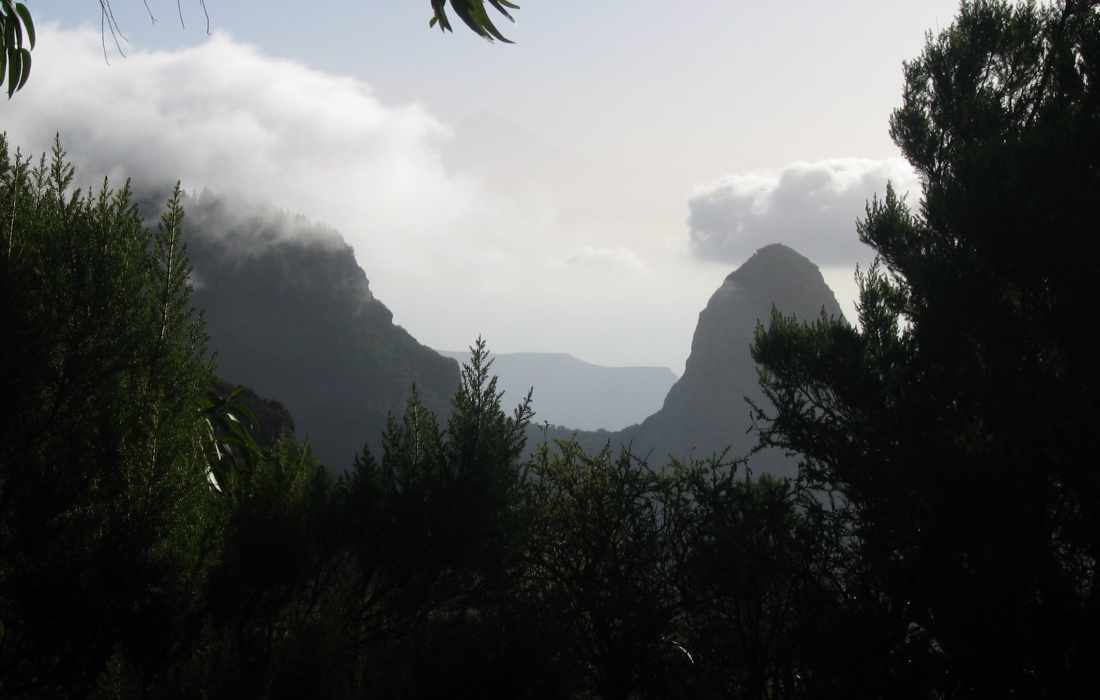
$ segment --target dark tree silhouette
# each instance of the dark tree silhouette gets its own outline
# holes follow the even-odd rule
[[[860,275],[859,330],[827,319],[809,327],[777,315],[755,340],[754,356],[763,368],[763,386],[776,407],[765,441],[803,454],[802,479],[810,486],[840,494],[852,537],[859,541],[863,583],[893,619],[897,654],[923,666],[943,694],[962,697],[1014,693],[1027,696],[1070,695],[1085,682],[1097,650],[1096,562],[1100,552],[1100,475],[1091,465],[1097,446],[1099,376],[1090,324],[1100,263],[1094,231],[1100,191],[1100,2],[1069,2],[1052,5],[965,2],[952,26],[929,39],[922,56],[906,64],[903,105],[891,116],[891,135],[922,178],[923,190],[915,211],[892,188],[869,205],[858,235],[878,251],[878,263]]]

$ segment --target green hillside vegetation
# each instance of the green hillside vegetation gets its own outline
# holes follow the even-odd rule
[[[812,321],[776,311],[751,339],[751,356],[759,368],[761,447],[794,454],[790,478],[750,474],[741,459],[653,460],[618,449],[586,449],[572,441],[527,446],[531,403],[504,409],[480,338],[457,376],[444,414],[411,390],[380,436],[363,434],[350,470],[319,460],[277,406],[222,384],[195,301],[184,196],[177,185],[154,226],[147,226],[128,184],[80,192],[61,146],[33,162],[0,138],[0,394],[10,405],[0,426],[0,698],[484,698],[912,698],[1079,697],[1090,687],[1100,625],[1096,568],[1100,550],[1100,475],[1094,467],[1100,410],[1092,323],[1100,262],[1094,233],[1100,187],[1100,1],[1055,4],[964,3],[955,21],[906,66],[903,102],[891,119],[891,135],[923,178],[920,199],[907,203],[890,189],[868,206],[854,233],[876,250],[879,261],[860,275],[859,326],[824,313]],[[248,318],[226,314],[219,323],[249,323]]]

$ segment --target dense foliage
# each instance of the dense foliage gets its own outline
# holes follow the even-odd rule
[[[1097,376],[1087,322],[1098,259],[1089,224],[1100,195],[1100,113],[1096,90],[1100,57],[1100,1],[1051,6],[974,2],[907,67],[904,103],[891,120],[893,137],[922,176],[924,189],[916,211],[891,190],[870,204],[857,232],[881,257],[861,278],[860,327],[827,318],[808,325],[777,313],[752,346],[769,403],[760,407],[764,445],[793,450],[801,461],[797,479],[753,478],[736,459],[650,465],[626,450],[586,452],[573,442],[544,443],[525,458],[530,403],[505,413],[483,341],[472,346],[444,426],[414,395],[374,449],[365,446],[352,465],[324,465],[280,429],[259,429],[245,399],[286,425],[290,418],[216,379],[201,318],[192,310],[185,219],[177,186],[155,232],[145,228],[127,186],[81,193],[59,144],[35,165],[0,141],[0,389],[10,408],[0,427],[0,697],[93,697],[412,697],[709,698],[1079,696],[1096,653],[1099,478],[1087,459],[1096,449]]]
[[[1070,696],[1089,684],[1090,662],[1097,654],[1100,473],[1089,465],[1098,447],[1098,378],[1091,324],[1100,260],[1095,234],[1100,185],[1100,3],[1070,1],[1047,7],[989,2],[965,3],[954,25],[930,41],[921,57],[905,65],[904,102],[891,119],[891,135],[922,178],[924,192],[914,208],[891,190],[869,205],[858,234],[879,253],[878,262],[861,276],[860,330],[827,320],[808,328],[778,316],[756,341],[755,358],[765,367],[764,387],[776,406],[767,440],[803,455],[802,479],[807,485],[838,494],[860,566],[852,575],[880,601],[896,641],[944,695]]]
[[[11,406],[0,428],[0,692],[7,695],[88,688],[111,655],[130,655],[154,666],[167,663],[178,650],[211,549],[205,544],[218,533],[216,516],[205,508],[207,473],[200,414],[211,373],[201,322],[190,307],[178,188],[167,207],[158,232],[144,230],[128,191],[70,192],[73,172],[59,146],[34,168],[0,138],[0,185],[5,233],[0,266],[0,326],[5,329],[0,385]]]
[[[145,229],[126,187],[88,194],[72,190],[73,171],[59,145],[35,167],[0,141],[0,183],[7,234],[3,259],[4,393],[19,400],[0,441],[0,537],[0,692],[7,697],[134,696],[290,697],[427,696],[657,696],[692,688],[707,696],[741,689],[798,688],[790,648],[808,624],[782,602],[820,563],[821,547],[788,484],[744,480],[731,463],[693,464],[658,474],[626,453],[586,455],[573,445],[543,446],[532,460],[522,459],[531,411],[526,401],[506,415],[481,340],[471,350],[445,427],[413,395],[402,419],[392,418],[377,457],[367,447],[339,479],[286,435],[260,446],[245,427],[253,417],[213,374],[200,318],[192,311],[180,191],[170,198],[157,233]],[[770,565],[754,571],[713,567],[715,550],[729,546]],[[753,642],[714,622],[718,610],[739,629],[752,630]]]

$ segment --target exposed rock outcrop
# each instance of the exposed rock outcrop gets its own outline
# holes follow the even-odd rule
[[[783,313],[807,320],[817,319],[823,311],[830,316],[842,316],[841,308],[816,265],[787,246],[776,244],[759,249],[750,259],[727,277],[700,314],[684,374],[671,388],[660,410],[638,424],[617,432],[577,432],[577,438],[587,449],[597,449],[609,442],[613,448],[629,444],[636,455],[648,455],[652,465],[667,463],[668,457],[705,457],[729,447],[731,457],[747,454],[756,445],[757,435],[753,432],[746,398],[761,404],[765,400],[759,388],[757,370],[749,352],[757,322],[767,323],[773,307]],[[793,462],[777,452],[763,452],[753,457],[753,470],[782,474],[792,473]],[[567,437],[572,431],[556,427],[548,436],[556,438]]]
[[[283,403],[295,420],[298,439],[307,439],[320,460],[337,472],[349,468],[356,452],[366,443],[377,449],[389,412],[400,416],[414,383],[422,402],[443,417],[449,412],[449,400],[458,383],[458,363],[418,343],[408,332],[393,323],[392,313],[372,294],[365,274],[348,246],[335,231],[308,223],[305,219],[273,211],[241,212],[219,198],[206,194],[186,201],[188,246],[194,272],[194,304],[205,313],[211,348],[216,354],[219,374]]]

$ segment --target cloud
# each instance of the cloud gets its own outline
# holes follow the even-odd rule
[[[206,190],[246,212],[261,210],[303,215],[311,221],[335,229],[353,248],[373,287],[404,323],[431,328],[432,300],[453,299],[456,293],[440,293],[440,286],[503,295],[528,280],[510,280],[505,272],[531,249],[545,246],[514,234],[519,231],[548,240],[554,205],[490,191],[481,177],[448,165],[446,157],[455,129],[419,103],[387,101],[362,79],[316,70],[295,61],[279,58],[221,32],[189,48],[159,51],[134,50],[105,64],[97,28],[70,29],[48,24],[39,29],[44,39],[36,50],[33,79],[6,109],[3,127],[12,143],[35,155],[48,149],[58,131],[84,185],[97,186],[105,173],[116,186],[129,176],[139,191],[161,190],[178,180],[194,195]]]
[[[911,203],[920,194],[919,181],[904,160],[833,159],[824,161],[791,163],[775,173],[730,175],[699,189],[689,202],[690,242],[696,255],[708,260],[737,263],[744,260],[760,247],[775,242],[788,244],[822,266],[845,265],[869,258],[869,249],[857,239],[855,220],[863,216],[865,204],[874,195],[883,193],[889,180],[900,193],[909,193]]]
[[[87,185],[108,174],[116,185],[129,175],[138,188],[164,188],[179,179],[197,197],[205,189],[245,214],[259,206],[308,217],[321,239],[330,226],[351,245],[376,294],[419,341],[433,347],[464,347],[482,333],[495,351],[566,351],[596,363],[683,366],[699,310],[732,267],[753,252],[757,242],[727,236],[723,220],[770,221],[773,233],[798,217],[775,213],[799,205],[796,184],[810,177],[794,166],[777,175],[728,177],[692,199],[693,251],[674,226],[649,232],[622,211],[633,199],[615,193],[627,186],[609,176],[605,190],[570,188],[570,170],[544,168],[558,144],[531,145],[528,132],[515,128],[501,145],[500,116],[436,115],[420,103],[390,100],[361,79],[324,72],[267,53],[221,33],[196,46],[170,51],[134,51],[105,65],[98,28],[68,29],[43,23],[31,81],[3,110],[9,142],[35,154],[47,150],[57,131]],[[839,217],[845,240],[854,241],[852,222],[881,178],[851,195],[852,211]],[[836,162],[823,168],[840,191],[875,168],[839,167]],[[763,234],[760,241],[787,240],[825,267],[827,263],[790,234]]]
[[[139,185],[155,186],[181,179],[187,189],[209,188],[222,195],[254,198],[293,211],[366,228],[381,227],[413,235],[418,228],[437,229],[468,210],[476,194],[476,184],[446,171],[439,151],[452,132],[418,104],[386,105],[361,80],[319,72],[297,63],[269,56],[224,34],[217,34],[201,45],[174,51],[135,51],[107,66],[103,60],[98,29],[65,30],[49,25],[41,33],[51,35],[36,52],[33,79],[5,113],[5,126],[11,141],[28,149],[43,150],[59,131],[79,171],[87,176],[133,177]],[[421,213],[412,223],[406,213],[415,207]]]
[[[623,269],[636,272],[644,272],[649,268],[644,261],[632,250],[620,247],[609,248],[603,247],[583,246],[572,255],[565,260],[565,264],[595,268],[600,270],[617,269]]]
[[[649,250],[613,219],[571,214],[575,207],[563,206],[560,182],[545,182],[536,153],[520,152],[495,179],[478,146],[493,152],[493,130],[481,134],[459,117],[449,123],[418,103],[398,103],[377,93],[364,80],[319,71],[266,53],[221,32],[193,47],[167,51],[133,50],[105,65],[98,28],[69,29],[43,23],[31,81],[5,109],[4,125],[10,143],[34,155],[48,149],[58,131],[85,185],[97,185],[105,173],[115,185],[130,176],[139,190],[168,187],[178,179],[196,197],[205,189],[243,215],[264,209],[304,215],[318,225],[307,230],[335,229],[351,245],[376,294],[415,337],[431,347],[463,347],[482,333],[496,351],[568,351],[595,362],[683,366],[697,312],[727,271],[691,258],[689,251]],[[667,288],[656,295],[651,265]],[[201,227],[197,210],[189,221]]]

